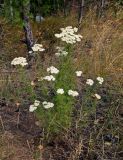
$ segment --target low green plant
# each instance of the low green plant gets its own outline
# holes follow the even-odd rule
[[[75,98],[71,96],[68,95],[68,91],[71,89],[75,89],[76,87],[75,75],[74,70],[74,65],[72,59],[72,49],[71,45],[67,45],[65,48],[68,53],[68,56],[64,57],[61,57],[59,63],[59,70],[60,72],[54,77],[56,78],[55,82],[47,82],[41,81],[40,83],[42,90],[44,98],[43,100],[46,100],[51,101],[54,103],[54,107],[49,109],[44,109],[43,107],[39,107],[36,112],[37,115],[40,120],[41,118],[41,123],[43,123],[43,125],[46,131],[47,135],[48,136],[54,133],[60,133],[60,132],[63,128],[65,129],[69,128],[70,124],[71,124],[72,112],[75,101]],[[64,90],[64,94],[57,94],[57,90],[60,88],[61,88]],[[46,92],[47,94],[49,91],[49,95],[46,96]]]

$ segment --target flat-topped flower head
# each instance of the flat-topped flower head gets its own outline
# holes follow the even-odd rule
[[[11,65],[21,65],[23,67],[27,65],[28,65],[26,58],[22,57],[16,57],[18,58],[14,58],[11,63]]]
[[[45,101],[42,103],[44,108],[47,109],[54,107],[54,104],[50,102]]]
[[[48,75],[50,76],[46,76],[42,78],[42,80],[53,81],[55,81],[55,77],[52,75]]]
[[[34,106],[36,107],[40,105],[40,101],[36,100],[35,99]]]
[[[67,51],[63,51],[60,53],[64,56],[67,56],[68,54],[68,52]]]
[[[61,54],[59,52],[56,52],[55,54],[58,58]]]
[[[68,52],[64,50],[66,49],[63,47],[57,47],[55,48],[59,51],[54,54],[58,57],[61,56],[67,56],[68,54]]]
[[[77,71],[75,72],[77,77],[81,77],[82,73],[82,71]]]
[[[59,70],[53,66],[52,66],[48,68],[47,67],[47,72],[50,72],[52,74],[58,74],[59,72]]]
[[[73,28],[74,32],[78,32],[78,28],[75,27]]]
[[[68,91],[68,95],[75,97],[79,95],[80,94],[76,91],[70,90]]]
[[[34,46],[32,48],[33,51],[36,52],[41,51],[41,52],[45,50],[46,49],[44,49],[42,44],[34,44]]]
[[[98,80],[99,84],[102,84],[104,81],[103,77],[97,77],[97,82]]]
[[[35,86],[35,82],[33,81],[31,81],[31,86]]]
[[[51,81],[55,81],[55,77],[52,75],[48,75],[50,76],[41,77],[37,80],[40,81],[44,81],[42,80]]]
[[[101,98],[102,97],[98,94],[95,94],[95,96],[99,101]]]
[[[34,105],[30,105],[29,110],[29,112],[33,112],[38,108]]]
[[[94,83],[94,81],[92,79],[87,79],[86,84],[90,85],[91,87]]]
[[[67,27],[59,29],[61,30],[61,33],[57,34],[55,34],[55,37],[59,38],[63,41],[69,44],[73,44],[77,42],[81,41],[82,37],[80,34],[76,34],[76,33],[78,30],[78,28],[74,27],[74,28],[71,26],[69,26]]]
[[[57,89],[57,94],[64,94],[64,90],[62,88],[58,88],[60,89]]]
[[[30,112],[34,112],[40,104],[40,101],[36,100],[35,99],[34,104],[30,105],[29,110]]]
[[[29,54],[32,54],[34,52],[31,50],[30,49]]]

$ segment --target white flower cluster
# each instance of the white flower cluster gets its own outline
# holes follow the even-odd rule
[[[68,54],[68,52],[63,49],[65,48],[61,47],[57,47],[55,48],[59,51],[58,52],[54,54],[58,57],[61,56],[67,56]]]
[[[59,72],[59,70],[53,66],[52,66],[48,68],[47,67],[47,72],[50,72],[52,74],[58,74]]]
[[[70,90],[68,91],[68,95],[75,97],[79,95],[80,94],[76,91]]]
[[[87,79],[86,84],[90,85],[91,87],[94,83],[94,81],[92,79]],[[98,77],[96,78],[99,83],[100,84],[101,84],[105,81],[104,80],[102,77]]]
[[[58,74],[59,72],[59,70],[53,66],[52,66],[48,68],[47,67],[47,72],[51,73],[52,74]],[[52,75],[47,75],[49,76],[41,77],[38,81],[46,80],[49,81],[55,81],[55,77]]]
[[[26,58],[22,57],[16,57],[18,58],[14,58],[11,63],[11,65],[21,65],[23,67],[27,65],[28,65]]]
[[[82,71],[77,71],[75,72],[77,77],[81,77],[82,73]]]
[[[90,85],[91,87],[94,83],[94,81],[92,79],[87,79],[86,84]]]
[[[44,49],[42,44],[34,44],[34,46],[32,48],[33,51],[36,52],[40,51],[44,51],[46,49]]]
[[[29,110],[30,112],[34,112],[40,104],[40,101],[36,100],[35,100],[34,104],[30,105]],[[45,109],[51,108],[55,105],[53,103],[44,101],[42,104]]]
[[[99,84],[102,84],[104,81],[105,80],[101,77],[97,77],[97,82],[98,80]]]
[[[67,26],[69,27],[61,28],[61,33],[59,34],[55,34],[55,37],[60,38],[61,38],[61,40],[69,44],[73,44],[77,42],[81,41],[82,37],[80,34],[76,34],[76,33],[78,30],[78,28],[74,27],[73,29],[72,26]]]
[[[102,97],[98,94],[93,95],[98,99],[100,100],[101,98]]]
[[[42,103],[44,108],[47,109],[54,107],[54,104],[50,102],[45,101]]]
[[[64,94],[64,90],[62,88],[58,88],[60,89],[57,89],[57,94]]]
[[[68,95],[71,96],[75,97],[79,95],[80,94],[76,91],[70,90],[68,90]],[[57,94],[64,94],[64,90],[62,88],[58,88],[60,89],[57,89]]]
[[[50,76],[46,76],[42,78],[42,80],[53,81],[55,81],[55,77],[52,75],[48,75]]]
[[[40,101],[36,100],[35,100],[34,104],[30,105],[29,110],[31,112],[35,111],[40,104]]]

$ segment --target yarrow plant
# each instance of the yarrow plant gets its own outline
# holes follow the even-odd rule
[[[36,52],[40,51],[41,52],[45,50],[46,49],[44,49],[42,44],[34,44],[34,46],[32,48],[33,51]]]
[[[35,99],[34,104],[30,105],[29,110],[30,112],[34,112],[40,104],[40,101],[36,100]]]
[[[80,94],[76,91],[70,90],[68,91],[68,95],[75,97],[79,95]]]
[[[94,94],[94,95],[99,101],[101,98],[102,97],[98,94]]]
[[[48,68],[47,67],[47,72],[51,73],[52,74],[58,74],[59,72],[59,70],[53,66],[52,66]]]
[[[57,94],[64,94],[64,90],[62,88],[58,88],[60,89],[57,89]]]
[[[76,42],[80,42],[82,38],[83,37],[79,34],[76,34],[76,33],[78,30],[78,28],[74,27],[74,28],[71,26],[69,26],[67,27],[59,29],[61,30],[61,33],[57,34],[55,34],[55,37],[59,38],[63,41],[69,44],[75,44]]]
[[[103,77],[97,77],[97,82],[98,80],[99,84],[102,84],[104,81]]]
[[[45,101],[42,103],[44,108],[47,109],[54,107],[54,104],[50,102]]]
[[[67,56],[68,54],[68,52],[64,50],[66,49],[63,47],[57,47],[55,48],[59,51],[58,52],[54,54],[58,57],[61,56]]]
[[[40,105],[40,101],[36,100],[35,99],[34,106],[36,106],[36,107]]]
[[[34,112],[37,108],[36,105],[35,107],[33,103],[31,106],[30,104],[29,110],[30,112]]]
[[[22,57],[16,57],[18,58],[14,58],[11,63],[11,65],[15,65],[13,66],[19,65],[23,67],[27,65],[28,65],[26,58]]]
[[[48,67],[46,71],[49,75],[39,78],[40,83],[41,87],[41,96],[44,101],[44,99],[46,100],[42,103],[43,107],[39,107],[37,112],[36,113],[41,119],[42,120],[42,124],[48,133],[58,133],[63,129],[59,126],[63,126],[65,128],[69,127],[71,124],[71,119],[72,119],[71,115],[76,98],[80,94],[75,90],[72,89],[76,88],[76,79],[74,70],[74,66],[72,57],[73,49],[73,45],[71,45],[81,41],[82,37],[81,35],[77,34],[78,28],[69,26],[65,28],[61,28],[61,33],[59,34],[55,34],[55,37],[59,38],[62,41],[67,43],[63,45],[65,46],[63,47],[58,47],[55,49],[59,50],[54,54],[58,57],[61,56],[60,60],[58,66],[59,64],[58,70],[56,67],[52,66]],[[82,74],[82,71],[77,71],[76,74],[79,78]],[[45,83],[44,79],[45,80],[50,82],[54,81],[54,83]],[[38,47],[36,45],[36,49],[34,47],[33,50],[38,51]],[[35,110],[35,106],[32,106],[34,109]]]
[[[86,84],[90,85],[91,87],[94,83],[94,81],[92,79],[87,79]]]
[[[43,81],[44,80],[51,81],[55,81],[55,77],[53,75],[49,75],[49,76],[42,77],[37,80],[39,81]]]
[[[39,81],[43,81],[44,80],[51,81],[55,81],[57,79],[52,75],[47,75],[49,76],[42,77],[37,80]],[[51,74],[58,74],[59,72],[59,70],[53,66],[52,66],[48,68],[47,67],[47,72],[49,72]]]
[[[77,71],[75,72],[77,77],[81,77],[82,73],[82,71]]]

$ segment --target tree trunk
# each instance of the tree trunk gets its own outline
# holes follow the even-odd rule
[[[84,10],[85,1],[83,0],[81,0],[81,2],[79,14],[79,26],[81,23],[83,18]]]
[[[101,16],[102,16],[104,12],[105,0],[101,0]]]
[[[31,27],[29,20],[28,13],[29,15],[29,9],[30,11],[29,6],[29,4],[22,4],[22,13],[21,14],[23,22],[23,27],[25,35],[25,40],[24,41],[27,47],[28,53],[28,57],[30,61],[34,56],[34,51],[33,53],[32,48],[34,44],[34,42],[33,35]]]
[[[97,2],[97,8],[96,12],[98,13],[96,13],[97,17],[99,17],[100,18],[103,14],[104,12],[105,0],[101,0]]]
[[[13,22],[13,18],[14,14],[13,11],[12,0],[10,0],[10,11],[11,19]]]
[[[63,4],[63,8],[64,16],[66,16],[66,0],[64,0]]]
[[[72,15],[76,15],[78,6],[78,4],[76,0],[72,0],[71,13]]]

